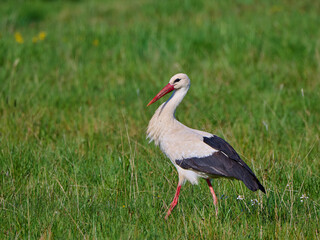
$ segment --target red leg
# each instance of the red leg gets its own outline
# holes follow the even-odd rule
[[[213,198],[213,201],[215,206],[216,212],[216,216],[218,215],[217,200],[217,198],[212,186],[210,180],[208,179],[206,179],[208,185]]]
[[[171,213],[175,206],[177,205],[180,192],[181,188],[180,182],[177,187],[177,188],[174,199],[173,200],[171,204],[170,203],[170,207],[165,218],[166,220],[168,217]]]

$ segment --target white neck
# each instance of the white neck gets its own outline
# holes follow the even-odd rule
[[[160,118],[165,117],[163,118],[171,117],[175,118],[175,113],[176,109],[181,102],[185,96],[189,88],[182,88],[178,90],[175,90],[168,100],[162,105],[157,109],[161,109],[158,117]],[[162,115],[164,116],[161,116]]]
[[[153,140],[157,146],[159,143],[159,137],[160,139],[162,133],[164,133],[166,129],[170,129],[170,125],[173,125],[175,120],[175,111],[177,107],[180,103],[188,91],[189,87],[185,87],[187,88],[182,88],[174,91],[170,98],[158,108],[149,123],[147,131],[148,137],[151,141]]]

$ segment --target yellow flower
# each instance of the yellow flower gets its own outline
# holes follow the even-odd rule
[[[123,205],[123,208],[125,208],[125,205]]]
[[[40,41],[44,40],[47,34],[45,33],[47,32],[41,31],[38,35],[38,37]]]
[[[99,41],[100,40],[96,39],[91,43],[95,46],[98,46],[99,45]]]
[[[17,43],[21,44],[25,41],[24,40],[21,34],[19,33],[21,32],[16,32],[14,36]]]
[[[35,36],[32,38],[32,42],[35,43],[39,40],[37,36]]]

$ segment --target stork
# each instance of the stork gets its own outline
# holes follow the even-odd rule
[[[218,214],[217,201],[216,195],[211,184],[211,179],[223,177],[225,178],[241,180],[249,190],[255,191],[259,189],[265,193],[265,189],[259,181],[253,172],[248,166],[240,157],[230,144],[223,139],[213,134],[187,127],[174,118],[176,109],[188,91],[190,86],[190,79],[186,74],[180,73],[173,76],[168,83],[148,104],[148,106],[155,102],[165,95],[173,91],[173,93],[167,101],[160,105],[151,119],[147,129],[147,138],[162,150],[171,161],[177,170],[179,178],[178,184],[175,195],[166,215],[166,220],[178,202],[181,187],[186,180],[194,184],[198,184],[198,178],[205,178],[213,198],[216,215]]]

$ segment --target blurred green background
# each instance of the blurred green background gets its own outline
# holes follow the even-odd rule
[[[149,0],[135,1],[69,1],[49,0],[37,1],[1,0],[0,8],[0,238],[57,239],[87,238],[92,239],[249,239],[319,239],[320,197],[319,127],[320,115],[320,1],[255,1],[251,0],[233,1],[153,1]],[[196,187],[188,183],[183,187],[178,206],[166,222],[163,218],[174,195],[178,177],[175,169],[162,153],[145,139],[145,129],[159,102],[146,109],[146,105],[174,74],[182,71],[190,76],[192,84],[188,94],[177,111],[177,118],[188,126],[217,134],[228,141],[254,171],[267,190],[267,194],[250,192],[241,182],[223,179],[213,180],[213,186],[219,199],[219,215],[216,219],[211,196],[204,180]]]

